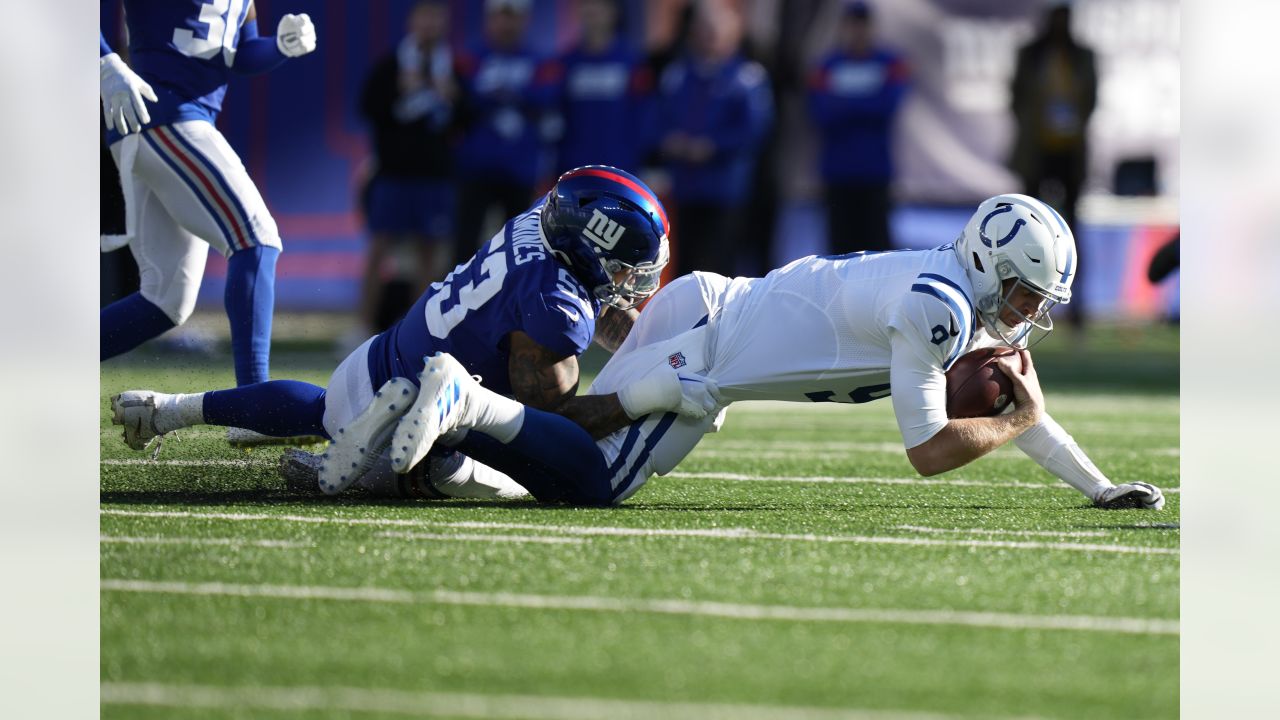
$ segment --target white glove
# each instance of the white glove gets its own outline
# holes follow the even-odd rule
[[[304,13],[299,15],[285,14],[279,21],[276,32],[276,41],[279,51],[287,57],[298,57],[314,51],[316,47],[316,38],[315,27],[308,15]]]
[[[658,367],[637,381],[619,390],[617,394],[625,412],[633,420],[655,412],[674,412],[693,419],[701,419],[718,407],[720,400],[718,385],[709,378],[691,373],[682,374],[664,364]]]
[[[1164,505],[1164,499],[1160,489],[1146,482],[1133,482],[1106,488],[1094,501],[1095,506],[1104,509],[1138,509],[1161,510]]]
[[[113,129],[123,135],[142,130],[142,126],[150,122],[149,113],[144,102],[144,98],[156,103],[158,99],[150,85],[143,80],[114,52],[100,58],[100,89],[105,121],[108,129]]]

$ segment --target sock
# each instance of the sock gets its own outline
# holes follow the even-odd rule
[[[505,474],[458,452],[451,452],[444,455],[430,456],[422,462],[430,463],[428,477],[431,486],[441,494],[454,498],[487,499],[497,498],[514,499],[528,496],[529,492]]]
[[[274,297],[275,268],[280,249],[266,246],[255,246],[234,252],[229,258],[224,298],[225,309],[230,323],[232,346],[237,385],[242,386],[269,380],[269,357]]]
[[[161,433],[165,433],[175,430],[196,425],[205,424],[203,413],[204,392],[192,394],[178,394],[157,397],[157,412],[155,418],[156,429]]]
[[[586,505],[609,505],[613,499],[613,490],[605,458],[589,434],[574,422],[561,416],[525,407],[521,427],[509,441],[504,442],[476,426],[461,439],[457,448],[473,459],[514,479],[538,500],[546,502],[567,502]]]
[[[517,437],[525,423],[527,407],[515,400],[501,395],[476,384],[470,392],[467,404],[467,421],[464,426],[480,431],[503,443],[509,443]]]
[[[208,424],[244,428],[275,437],[288,437],[302,435],[314,435],[329,437],[323,426],[326,390],[318,386],[294,380],[277,380],[242,386],[234,389],[203,393],[203,419]]]
[[[1046,413],[1038,423],[1023,433],[1013,441],[1023,452],[1048,471],[1093,500],[1104,490],[1113,485],[1079,447],[1071,435]]]
[[[133,349],[145,341],[161,335],[176,325],[163,310],[136,292],[100,310],[100,360],[106,360]]]

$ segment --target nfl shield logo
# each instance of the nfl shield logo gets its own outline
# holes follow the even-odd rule
[[[670,355],[668,359],[669,365],[674,369],[678,369],[687,365],[686,359],[682,352],[677,352],[677,353]]]

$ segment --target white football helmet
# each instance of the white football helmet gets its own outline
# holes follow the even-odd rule
[[[1040,200],[1022,194],[1003,194],[988,199],[981,203],[955,243],[955,249],[972,285],[977,313],[989,335],[1013,347],[1030,347],[1030,333],[1036,328],[1041,331],[1035,342],[1051,332],[1053,325],[1049,312],[1054,305],[1071,300],[1071,285],[1076,272],[1076,252],[1073,234],[1060,214]],[[1029,316],[1008,302],[1020,285],[1042,298],[1035,312]],[[999,317],[1006,305],[1022,320],[1011,327]],[[1003,291],[1004,281],[1017,280],[1007,292]]]

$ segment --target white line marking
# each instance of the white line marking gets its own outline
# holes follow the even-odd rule
[[[763,482],[868,484],[975,487],[1064,490],[1070,489],[1063,485],[1051,482],[1035,483],[1016,481],[997,482],[960,479],[933,479],[918,477],[802,476],[761,475],[721,472],[672,472],[663,477],[682,479],[709,479]],[[100,464],[121,466],[148,465],[196,466],[213,465],[238,467],[265,466],[276,466],[276,460],[152,460],[141,458],[137,459],[102,459]],[[1161,488],[1167,494],[1179,494],[1180,487]]]
[[[1029,536],[1056,537],[1104,537],[1109,534],[1104,530],[1086,531],[1035,531],[997,530],[978,528],[938,528],[908,525],[896,525],[895,529],[907,530],[915,532],[931,534],[955,534],[959,533],[991,536],[1000,535]]]
[[[498,720],[649,720],[654,717],[675,720],[943,720],[959,716],[914,712],[874,711],[854,709],[688,702],[669,702],[602,698],[432,692],[346,687],[280,687],[258,686],[225,687],[155,683],[102,682],[99,695],[103,704],[192,708],[341,711],[361,715],[365,713],[392,714],[422,717],[491,718]]]
[[[467,529],[536,530],[553,533],[584,536],[695,537],[722,539],[759,540],[944,547],[1044,550],[1150,555],[1178,555],[1179,549],[1170,548],[1074,543],[1058,543],[1015,541],[918,538],[882,536],[791,534],[765,533],[745,528],[671,529],[594,526],[564,526],[527,523],[505,523],[470,521],[454,522],[411,520],[388,518],[358,518],[294,515],[251,514],[175,511],[136,511],[105,508],[101,511],[103,515],[162,518],[186,518],[241,521],[272,521],[359,526],[425,527],[445,527]]]
[[[587,541],[582,538],[489,534],[435,533],[392,531],[376,533],[378,537],[417,540],[475,541],[556,544],[582,544]]]
[[[335,600],[416,604],[423,603],[532,609],[635,613],[640,612],[674,615],[715,617],[731,619],[962,626],[1005,629],[1068,630],[1111,632],[1131,634],[1179,635],[1179,621],[1131,617],[1063,615],[1035,615],[991,612],[758,605],[676,599],[636,599],[589,596],[563,596],[455,591],[439,589],[424,592],[374,587],[338,587],[205,582],[150,581],[104,578],[99,585],[105,591],[221,596]]]
[[[134,536],[108,536],[104,535],[99,538],[100,543],[109,544],[132,544],[242,546],[289,549],[316,547],[313,543],[294,541],[262,539],[258,540],[241,538],[212,538],[157,536],[144,537]]]
[[[1017,481],[1007,481],[999,482],[959,479],[934,479],[918,477],[912,478],[900,477],[896,478],[845,476],[799,476],[761,475],[721,472],[672,472],[663,477],[682,479],[710,479],[761,482],[869,484],[976,487],[982,487],[1051,490],[1070,490],[1067,486],[1053,482],[1033,483]],[[1165,494],[1176,494],[1180,492],[1180,488],[1161,488]]]

